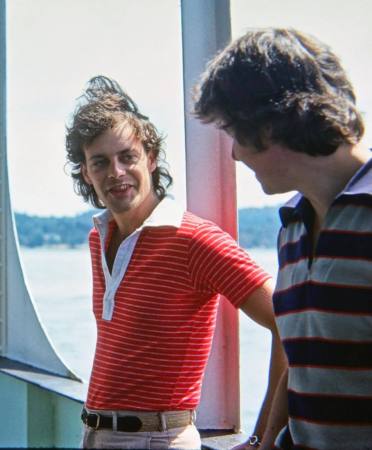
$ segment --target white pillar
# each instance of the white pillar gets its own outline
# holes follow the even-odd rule
[[[206,62],[213,57],[216,52],[227,44],[231,38],[230,7],[228,0],[181,0],[183,54],[184,93],[185,111],[187,205],[189,210],[216,223],[236,238],[237,226],[235,166],[231,157],[230,140],[212,126],[203,125],[190,115],[192,88],[205,68]],[[198,428],[203,429],[239,429],[240,425],[238,314],[224,298],[220,305],[216,331],[212,351],[203,385],[202,401],[198,411]]]

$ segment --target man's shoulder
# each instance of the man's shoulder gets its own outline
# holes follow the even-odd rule
[[[185,211],[181,225],[181,227],[185,227],[190,228],[194,230],[204,230],[208,233],[208,230],[217,230],[222,232],[221,228],[215,223],[208,219],[204,218],[189,211]]]
[[[190,211],[186,210],[184,213],[183,217],[183,221],[186,221],[190,223],[191,224],[199,225],[201,224],[210,222],[210,221],[200,216],[195,214]]]
[[[188,237],[193,247],[212,247],[216,245],[226,246],[236,246],[236,240],[227,232],[214,222],[188,211],[186,211],[183,218],[182,224],[178,232]]]

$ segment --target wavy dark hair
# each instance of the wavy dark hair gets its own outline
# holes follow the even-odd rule
[[[355,105],[356,100],[353,89],[338,58],[329,47],[315,38],[292,29],[267,28],[251,30],[230,44],[209,63],[195,90],[194,114],[205,123],[213,122],[233,135],[240,144],[251,143],[259,150],[265,150],[269,141],[280,143],[295,151],[306,153],[310,155],[327,155],[332,153],[343,143],[356,144],[364,134],[363,120]]]
[[[164,166],[160,166],[160,162],[165,163],[165,153],[162,147],[163,143],[163,138],[146,116],[141,113],[133,100],[127,95],[116,81],[103,76],[96,76],[89,81],[87,88],[79,100],[70,125],[66,127],[66,139],[67,161],[71,168],[71,173],[74,183],[74,188],[77,194],[82,196],[86,202],[90,201],[95,208],[106,208],[99,199],[93,187],[84,181],[81,166],[85,161],[84,147],[91,144],[93,140],[120,122],[126,122],[133,128],[135,135],[142,143],[146,152],[151,152],[157,163],[157,167],[152,173],[152,179],[154,190],[161,200],[166,194],[167,189],[173,182],[171,175]]]

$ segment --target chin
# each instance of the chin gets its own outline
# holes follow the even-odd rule
[[[114,213],[118,213],[125,212],[131,209],[132,207],[132,205],[128,203],[123,203],[107,201],[106,204],[107,209]]]
[[[273,195],[278,193],[277,191],[268,186],[262,185],[261,185],[263,192],[268,195]]]
[[[290,189],[285,189],[285,187],[275,186],[261,183],[261,187],[264,193],[268,195],[273,195],[286,193],[290,191]]]
[[[131,210],[136,209],[131,205],[121,205],[119,206],[115,205],[110,208],[110,207],[107,208],[111,210],[111,212],[118,214],[125,213]]]

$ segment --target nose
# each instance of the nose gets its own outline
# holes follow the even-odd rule
[[[109,172],[108,176],[111,177],[115,178],[119,178],[125,174],[126,173],[126,169],[125,165],[120,162],[117,158],[114,158],[110,163]]]

